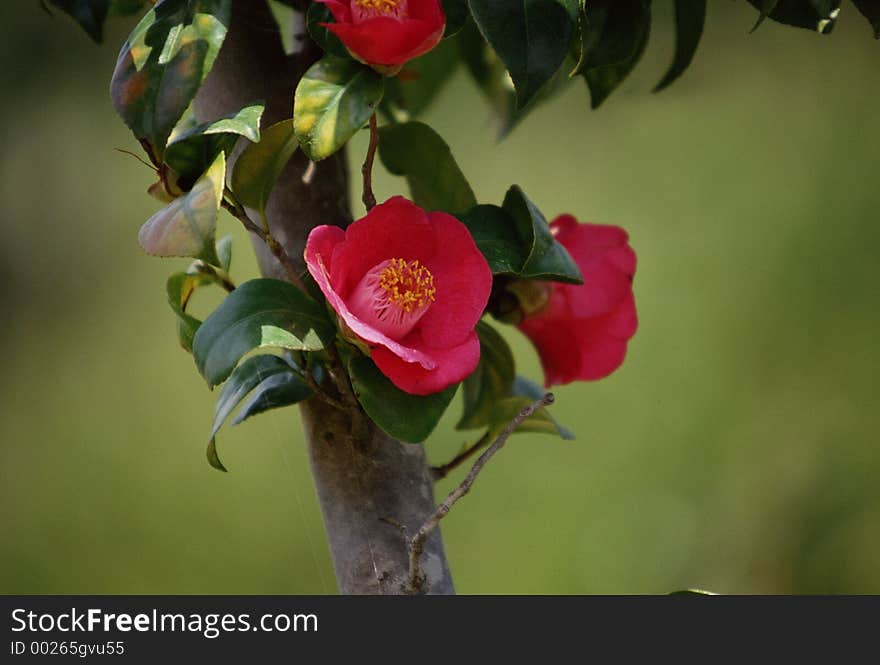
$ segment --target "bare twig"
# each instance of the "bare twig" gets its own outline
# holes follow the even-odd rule
[[[409,574],[406,586],[407,593],[418,593],[424,584],[424,576],[421,569],[421,559],[427,537],[438,525],[441,519],[447,515],[456,502],[469,492],[477,476],[494,454],[502,448],[511,434],[538,409],[552,404],[555,398],[552,393],[547,393],[544,397],[525,407],[512,419],[485,452],[478,458],[465,478],[456,488],[452,490],[431,516],[427,519],[408,543],[409,557]]]
[[[239,220],[246,229],[260,238],[278,260],[284,269],[290,281],[301,290],[305,292],[305,288],[297,272],[293,261],[281,245],[271,234],[267,229],[263,229],[252,221],[243,208],[224,199],[222,203],[223,207]]]
[[[449,473],[460,465],[481,449],[490,443],[489,433],[487,431],[477,442],[461,451],[451,460],[445,464],[431,467],[432,474],[435,481],[445,478]]]
[[[365,161],[362,167],[363,183],[363,202],[368,212],[376,205],[376,199],[372,189],[372,169],[379,138],[376,114],[374,112],[369,121],[370,135],[370,140]]]

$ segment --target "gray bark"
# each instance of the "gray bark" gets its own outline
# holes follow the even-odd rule
[[[379,430],[362,412],[348,414],[314,398],[300,406],[306,441],[340,592],[344,594],[400,594],[408,573],[408,554],[400,531],[384,520],[396,521],[413,534],[434,510],[433,483],[423,446],[400,443]],[[232,25],[217,60],[197,99],[196,110],[200,119],[211,119],[235,111],[258,98],[266,101],[263,127],[292,115],[293,93],[301,75],[320,54],[306,37],[302,51],[291,57],[285,56],[276,24],[263,0],[234,0]],[[303,248],[309,231],[319,224],[347,225],[351,220],[348,190],[348,172],[344,152],[318,163],[308,185],[301,180],[309,162],[297,151],[274,189],[267,211],[271,231],[301,269]],[[454,590],[439,531],[435,531],[427,543],[423,560],[427,593],[450,594]],[[263,275],[284,279],[284,272],[261,242],[254,243]]]

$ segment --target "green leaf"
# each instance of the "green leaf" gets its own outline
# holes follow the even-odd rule
[[[553,76],[563,63],[576,27],[577,13],[577,0],[468,0],[472,14],[481,33],[507,67],[516,89],[518,106],[524,107]]]
[[[658,85],[654,88],[654,92],[659,92],[679,78],[691,63],[698,47],[704,28],[707,0],[675,0],[676,47],[673,62]]]
[[[231,0],[163,0],[152,8],[137,25],[121,50],[111,82],[111,96],[116,110],[138,139],[148,143],[156,164],[162,160],[167,139],[193,99],[212,66],[226,34],[229,21]]]
[[[399,121],[405,121],[418,115],[427,108],[452,75],[460,61],[457,40],[445,40],[426,54],[407,63],[401,73],[396,77],[386,79],[386,87],[382,105]]]
[[[563,246],[555,241],[548,223],[543,215],[518,186],[515,185],[508,190],[503,203],[503,208],[513,219],[520,236],[527,244],[529,248],[528,256],[520,272],[520,276],[525,279],[541,279],[579,284],[584,282],[577,265]]]
[[[274,279],[256,279],[243,284],[230,294],[200,327],[194,338],[193,352],[198,369],[211,387],[224,381],[245,354],[255,349],[267,347],[309,351],[321,350],[324,345],[323,340],[331,340],[335,334],[335,328],[328,319],[324,307],[304,294],[291,284]]]
[[[875,0],[853,0],[856,7],[869,22],[874,30],[875,39],[880,39],[880,4]]]
[[[557,422],[546,407],[540,407],[534,415],[525,421],[521,427],[522,432],[542,432],[557,435],[566,440],[575,440],[575,435],[571,430]],[[520,375],[516,375],[512,389],[512,395],[520,400],[519,410],[545,396],[547,391],[538,384]],[[514,411],[512,418],[518,411]],[[500,416],[497,420],[501,422]],[[500,424],[503,430],[503,423]]]
[[[182,128],[178,126],[169,138],[164,157],[165,161],[183,180],[196,178],[211,164],[221,151],[228,157],[241,135],[253,143],[260,141],[260,120],[265,107],[262,102],[257,102],[218,120],[191,127]]]
[[[215,439],[211,439],[207,447],[206,456],[209,463],[212,467],[223,472],[227,472],[227,470],[218,457],[216,449],[216,443]]]
[[[213,440],[232,411],[260,384],[267,379],[280,375],[293,372],[292,368],[284,359],[274,355],[258,355],[247,359],[236,368],[225,382],[216,402],[214,418],[210,436]]]
[[[103,25],[110,6],[110,0],[49,0],[50,3],[73,18],[86,32],[94,41],[100,43],[103,37]]]
[[[214,236],[217,217],[221,204],[225,179],[225,155],[221,152],[210,167],[189,191],[152,216],[141,228],[138,236],[141,247],[149,254],[162,257],[176,257],[187,256],[202,259],[213,265],[219,265],[214,242]]]
[[[368,67],[352,60],[327,56],[311,67],[305,74],[297,86],[294,98],[294,128],[301,147],[311,160],[318,161],[331,155],[339,149],[359,130],[365,125],[383,97],[384,78]]]
[[[324,4],[312,3],[307,12],[307,29],[311,38],[329,55],[344,58],[349,58],[350,54],[339,38],[329,30],[320,24],[325,23],[335,23],[332,13]]]
[[[296,149],[298,144],[294,132],[294,123],[291,118],[275,124],[265,130],[259,143],[248,145],[239,156],[234,167],[231,179],[231,187],[237,199],[241,204],[259,211],[261,218],[265,217],[265,212],[271,192],[279,176]]]
[[[493,421],[493,409],[499,401],[511,395],[515,376],[515,362],[511,350],[501,335],[492,327],[481,321],[476,328],[480,341],[480,361],[477,368],[462,384],[463,414],[455,428],[465,430],[486,427]]]
[[[304,380],[293,370],[264,379],[257,386],[254,391],[233,419],[232,424],[236,425],[251,417],[272,409],[293,405],[306,400],[313,395],[313,391]]]
[[[463,28],[470,14],[467,0],[442,0],[442,5],[446,20],[446,28],[444,34],[444,39],[454,36]]]
[[[424,396],[413,395],[400,390],[378,369],[371,359],[358,353],[353,355],[349,363],[349,370],[356,395],[367,414],[380,428],[391,436],[399,440],[412,443],[421,443],[429,436],[436,426],[452,399],[458,386],[451,386],[443,391],[432,395]]]
[[[650,31],[650,3],[645,0],[589,0],[586,12],[581,19],[580,60],[572,73],[579,73],[585,78],[590,91],[592,108],[598,108],[631,72],[643,54],[647,44]]]
[[[130,16],[139,12],[146,6],[148,0],[111,0],[109,14],[115,16]]]
[[[201,273],[193,274],[179,272],[171,275],[166,282],[166,289],[168,301],[177,318],[177,325],[178,337],[181,347],[188,352],[192,352],[192,342],[195,334],[201,324],[200,320],[186,313],[186,306],[192,294],[197,287],[207,284],[212,282],[210,277]]]
[[[440,210],[452,213],[463,211],[476,205],[476,198],[467,181],[455,161],[448,146],[436,132],[424,123],[413,121],[408,123],[387,125],[380,128],[379,153],[381,161],[392,174],[406,177],[415,203],[428,210]]]
[[[504,209],[497,206],[484,204],[476,206],[456,216],[468,227],[476,244],[487,260],[493,274],[519,275],[529,253],[530,245],[518,235],[515,221]]]
[[[750,4],[760,10],[761,14],[753,30],[757,28],[767,15],[773,20],[784,24],[816,31],[822,34],[830,34],[835,26],[841,3],[840,0],[749,0]]]
[[[225,236],[216,242],[217,255],[219,262],[219,266],[223,271],[228,273],[231,268],[233,236]]]
[[[494,132],[498,139],[504,138],[535,108],[561,91],[571,82],[561,69],[551,80],[528,104],[521,108],[517,108],[516,95],[511,79],[504,65],[495,53],[487,44],[473,22],[468,22],[456,38],[462,59],[466,65],[468,71],[490,105],[490,116]]]

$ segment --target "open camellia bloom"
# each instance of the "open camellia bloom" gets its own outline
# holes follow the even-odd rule
[[[433,49],[442,38],[445,28],[445,17],[440,0],[316,0],[327,6],[337,23],[321,24],[338,36],[353,57],[388,74],[395,73],[404,63]]]
[[[576,380],[596,380],[609,375],[621,365],[625,357],[628,340],[635,334],[638,323],[631,283],[636,269],[636,255],[628,243],[628,234],[620,227],[580,223],[571,215],[561,215],[550,224],[557,241],[565,247],[578,265],[584,279],[583,285],[542,282],[523,282],[513,286],[514,293],[521,288],[528,291],[527,297],[519,299],[524,306],[525,316],[518,326],[537,348],[544,371],[546,386],[566,384]]]
[[[435,393],[466,378],[479,364],[480,346],[474,329],[486,306],[493,281],[490,269],[466,227],[458,219],[441,212],[428,213],[399,195],[378,206],[344,230],[334,226],[319,226],[310,232],[305,251],[306,266],[349,333],[367,345],[378,368],[400,389],[419,396]]]

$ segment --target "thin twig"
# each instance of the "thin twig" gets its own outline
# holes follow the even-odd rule
[[[431,468],[432,475],[435,481],[445,478],[449,473],[460,465],[481,449],[490,443],[489,432],[486,432],[477,442],[461,451],[451,460],[445,464]]]
[[[453,490],[424,523],[408,543],[409,557],[409,574],[406,587],[408,593],[418,593],[424,585],[424,577],[421,570],[421,559],[427,537],[438,525],[441,519],[449,513],[454,504],[469,492],[477,476],[494,454],[502,448],[511,434],[538,409],[552,404],[555,398],[552,393],[547,393],[544,397],[525,407],[512,419],[489,447],[476,461],[464,480]]]
[[[370,135],[370,139],[367,154],[362,168],[363,184],[363,195],[362,200],[368,212],[376,205],[376,200],[372,188],[372,169],[376,151],[379,142],[379,138],[376,114],[374,112],[369,121]]]
[[[222,203],[223,207],[239,220],[246,229],[260,238],[265,244],[283,267],[291,283],[304,292],[305,288],[289,255],[268,230],[263,229],[252,221],[243,208],[239,207],[224,199]]]

